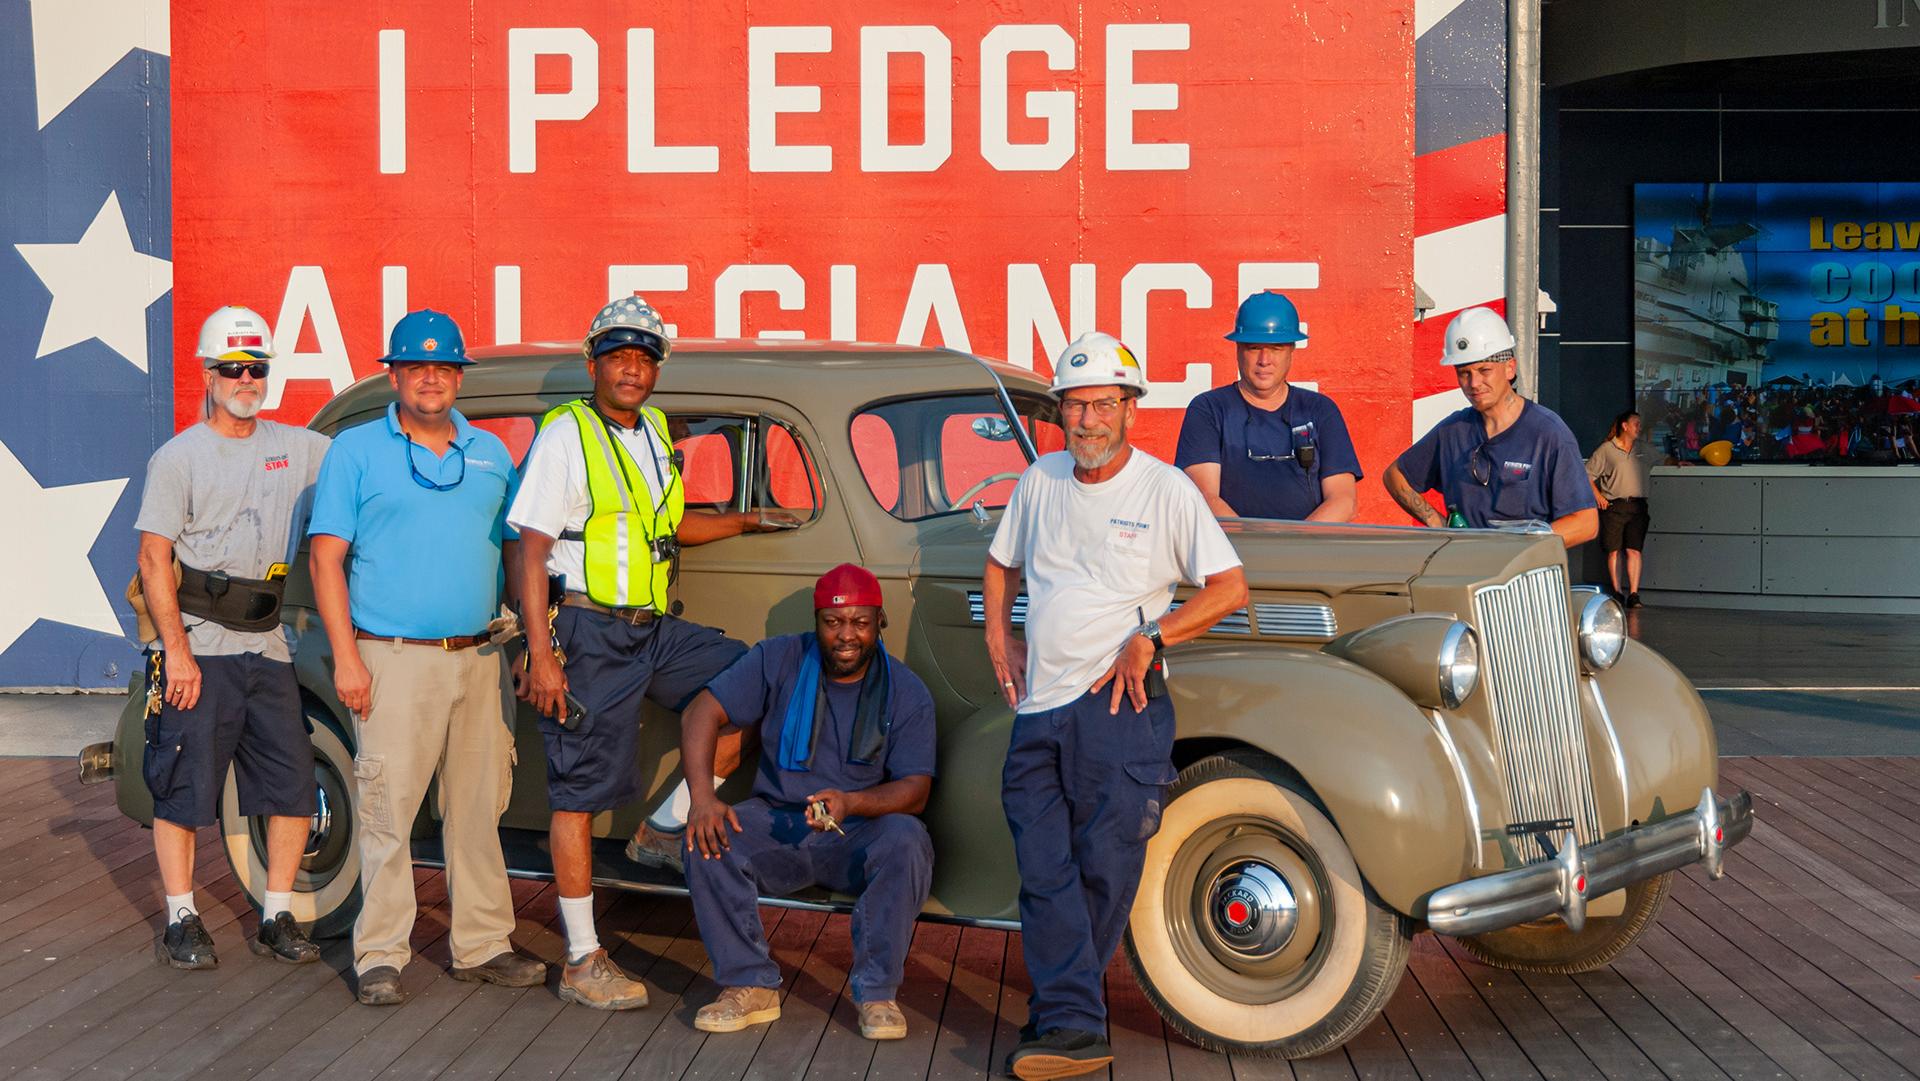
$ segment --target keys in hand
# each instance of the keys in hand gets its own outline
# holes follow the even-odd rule
[[[817,800],[811,804],[814,818],[824,829],[829,829],[845,837],[846,833],[831,814],[826,800]]]

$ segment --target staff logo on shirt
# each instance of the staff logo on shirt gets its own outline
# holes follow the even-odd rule
[[[1113,529],[1115,537],[1122,540],[1136,540],[1152,528],[1149,523],[1116,518],[1109,518],[1109,525]]]
[[[1502,476],[1505,481],[1512,482],[1521,482],[1526,480],[1531,473],[1532,463],[1519,461],[1502,461]]]
[[[289,455],[279,455],[266,458],[263,463],[265,471],[274,471],[290,468]]]

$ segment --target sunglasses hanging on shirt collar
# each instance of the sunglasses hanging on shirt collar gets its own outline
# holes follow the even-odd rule
[[[460,455],[460,473],[452,482],[438,483],[428,478],[419,471],[414,460],[414,450],[418,448],[424,450],[403,431],[404,449],[412,479],[417,484],[432,491],[443,492],[456,488],[463,482],[467,465],[463,450],[457,442],[450,443],[449,450]]]

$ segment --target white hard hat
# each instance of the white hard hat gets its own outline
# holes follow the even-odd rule
[[[269,329],[264,319],[249,308],[235,305],[219,308],[206,319],[201,328],[196,354],[209,365],[228,360],[267,360],[273,358],[274,352]]]
[[[1148,383],[1141,363],[1128,348],[1113,336],[1097,331],[1089,331],[1081,335],[1068,345],[1057,360],[1050,392],[1058,399],[1068,389],[1085,386],[1120,386],[1132,388],[1135,397],[1144,397]]]
[[[1503,353],[1511,353],[1517,344],[1503,317],[1487,307],[1473,307],[1461,312],[1450,321],[1446,330],[1442,364],[1448,366],[1462,366],[1484,361]]]

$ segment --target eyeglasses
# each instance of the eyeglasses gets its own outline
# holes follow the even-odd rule
[[[1482,443],[1476,446],[1468,459],[1467,465],[1469,474],[1475,482],[1484,487],[1489,486],[1494,473],[1494,463],[1486,444]]]
[[[1114,416],[1122,403],[1128,399],[1123,395],[1095,400],[1063,399],[1059,402],[1059,410],[1063,417],[1079,416],[1090,409],[1098,418],[1105,419]]]
[[[413,452],[416,448],[425,449],[414,442],[411,437],[403,432],[405,443],[404,451],[413,481],[424,488],[439,492],[452,490],[463,482],[466,469],[466,460],[462,449],[457,442],[450,444],[450,450],[460,454],[460,472],[454,481],[447,483],[437,483],[423,475],[415,465]]]
[[[263,361],[248,362],[234,361],[228,361],[215,364],[213,368],[221,377],[236,381],[244,373],[256,380],[263,380],[267,377],[270,365]]]
[[[1311,470],[1315,454],[1316,430],[1312,422],[1288,428],[1289,450],[1282,454],[1264,454],[1255,452],[1251,434],[1252,418],[1250,414],[1243,424],[1242,441],[1246,448],[1247,460],[1254,462],[1279,462],[1299,459],[1303,468]]]

